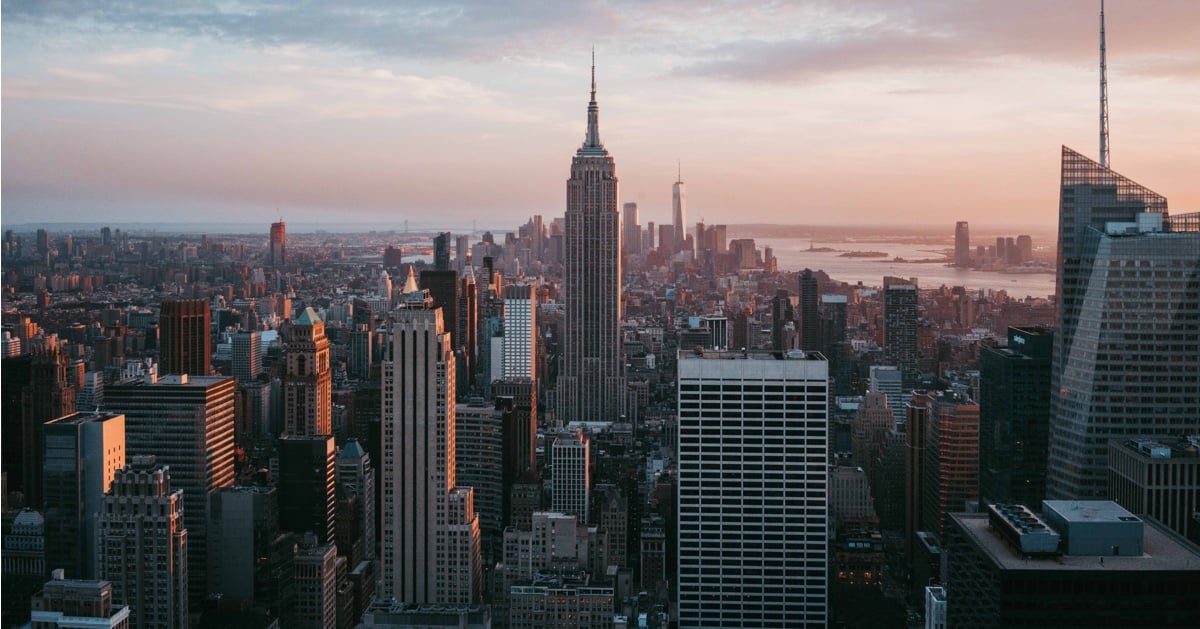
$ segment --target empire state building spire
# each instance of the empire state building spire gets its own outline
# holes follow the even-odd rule
[[[614,160],[599,140],[594,58],[593,54],[591,99],[588,108],[588,125],[584,143],[573,157],[566,192],[563,287],[565,311],[560,331],[562,349],[557,387],[559,419],[565,422],[617,422],[625,413],[626,384],[622,357],[621,314],[621,240],[617,177]]]
[[[588,107],[588,120],[587,131],[583,145],[578,151],[579,155],[590,154],[608,154],[599,138],[598,121],[598,104],[596,100],[595,57],[593,48],[592,56],[590,101]]]

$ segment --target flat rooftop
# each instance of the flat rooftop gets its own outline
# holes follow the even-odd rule
[[[1141,519],[1114,502],[1105,500],[1074,501],[1070,500],[1047,500],[1042,503],[1044,508],[1050,508],[1068,523],[1121,523],[1142,521]]]
[[[1026,557],[1015,551],[995,532],[991,530],[987,514],[979,513],[951,513],[950,518],[959,524],[967,536],[1003,570],[1047,570],[1070,571],[1120,570],[1131,571],[1175,571],[1200,570],[1200,547],[1194,546],[1152,521],[1147,520],[1144,531],[1143,552],[1142,556],[1104,556],[1102,565],[1099,556],[1089,555],[1064,555],[1044,558]]]
[[[823,361],[827,359],[819,352],[798,350],[781,351],[757,349],[751,350],[725,350],[693,349],[687,350],[681,349],[678,353],[679,360],[692,359],[719,359],[734,360],[738,359],[751,360],[812,360]]]

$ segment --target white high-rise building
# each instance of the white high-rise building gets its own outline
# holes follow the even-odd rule
[[[905,395],[902,379],[903,375],[900,369],[894,366],[874,365],[869,368],[868,391],[882,393],[887,397],[888,405],[892,410],[896,425],[903,426],[905,422],[905,412],[904,407],[910,396]]]
[[[256,331],[241,331],[231,336],[231,366],[232,374],[240,384],[256,379],[263,369],[262,332]]]
[[[552,483],[551,502],[553,511],[578,517],[581,522],[588,522],[588,513],[590,489],[590,460],[589,439],[581,432],[559,434],[555,439],[552,446]]]
[[[825,627],[828,620],[828,363],[818,355],[792,351],[779,360],[773,352],[681,352],[678,367],[678,618],[680,627]]]
[[[501,379],[508,380],[523,378],[534,379],[536,375],[536,317],[537,305],[534,296],[535,287],[531,285],[513,285],[504,287],[504,334],[503,338]]]
[[[456,381],[455,356],[439,309],[429,309],[428,291],[411,291],[402,297],[404,305],[392,313],[392,359],[384,362],[382,379],[383,407],[382,524],[382,563],[381,594],[407,603],[465,605],[477,603],[481,595],[480,533],[472,488],[456,487],[456,453],[455,410]]]

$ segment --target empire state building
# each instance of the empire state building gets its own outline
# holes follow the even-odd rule
[[[567,186],[567,205],[565,215],[565,332],[559,379],[557,383],[559,420],[564,423],[576,421],[599,422],[617,422],[624,413],[625,382],[621,350],[621,235],[618,198],[618,183],[613,159],[600,141],[595,81],[595,67],[593,62],[591,98],[588,107],[588,121],[585,139],[573,158]]]

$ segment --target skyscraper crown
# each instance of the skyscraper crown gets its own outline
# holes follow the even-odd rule
[[[590,101],[588,107],[588,120],[586,136],[583,144],[576,154],[580,155],[607,155],[607,152],[600,140],[598,126],[598,104],[596,100],[595,62],[593,49],[593,56]]]

